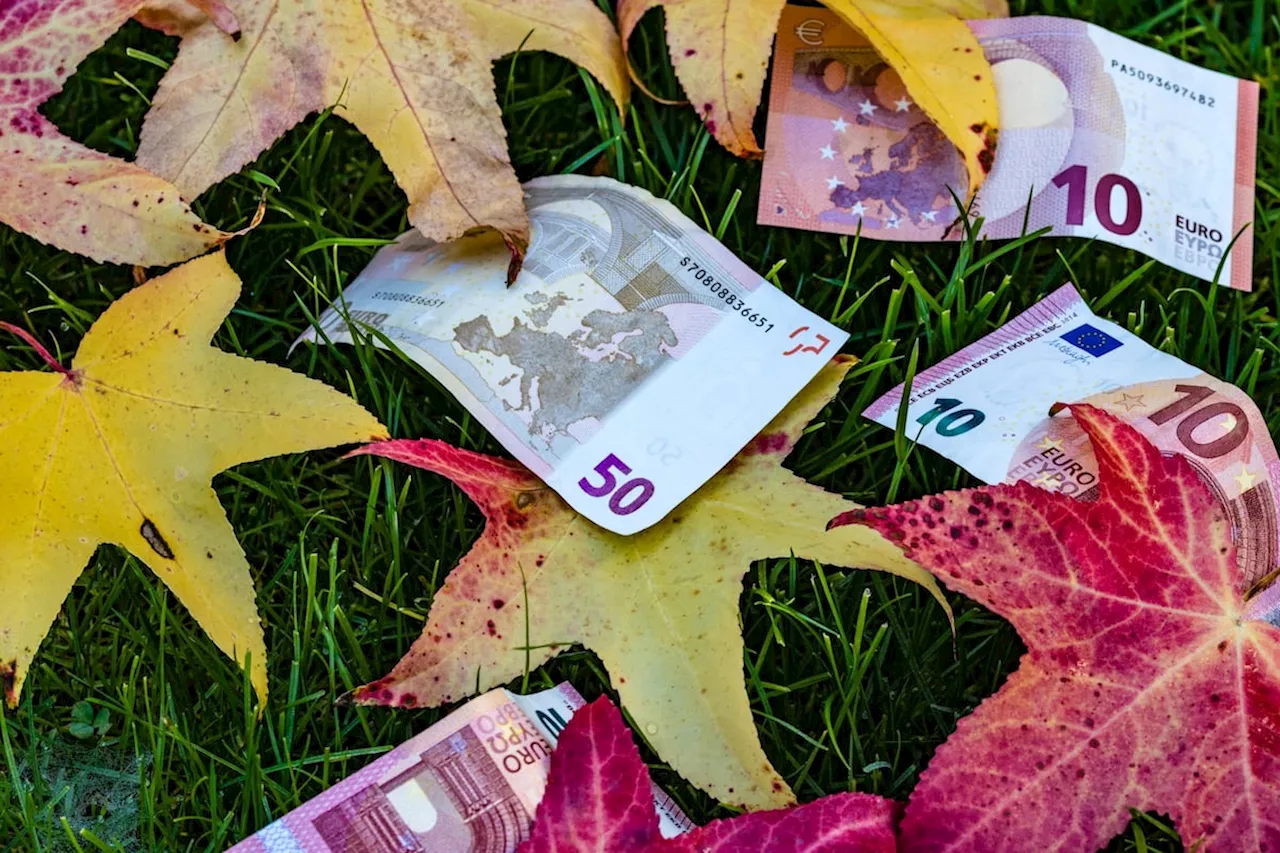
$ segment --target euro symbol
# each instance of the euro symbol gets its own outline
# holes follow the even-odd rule
[[[823,41],[823,35],[826,24],[824,21],[817,19],[809,19],[804,21],[796,27],[795,32],[796,36],[804,43],[812,46],[821,45]]]

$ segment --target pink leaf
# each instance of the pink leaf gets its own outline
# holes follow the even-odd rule
[[[1135,430],[1096,408],[1080,405],[1072,410],[1092,442],[1100,467],[1100,500],[1086,503],[1018,483],[951,493],[883,509],[846,513],[832,524],[863,523],[879,530],[946,583],[1011,621],[1029,648],[1018,669],[998,692],[959,724],[957,731],[937,752],[911,798],[903,825],[904,848],[911,851],[1096,850],[1124,829],[1132,809],[1169,812],[1189,848],[1280,851],[1280,628],[1246,618],[1231,526],[1218,500],[1183,456],[1165,457]]]
[[[576,713],[565,729],[553,755],[547,791],[539,806],[532,836],[517,853],[639,853],[660,842],[659,823],[654,806],[648,771],[617,708],[603,696]]]
[[[761,853],[891,853],[896,847],[894,828],[899,811],[898,803],[866,794],[837,794],[794,809],[759,812],[713,823],[671,840],[661,838],[648,771],[617,708],[605,697],[579,711],[564,730],[553,756],[547,791],[539,807],[533,834],[516,853]]]
[[[148,265],[167,265],[200,254],[232,237],[200,221],[174,185],[136,165],[102,154],[64,136],[38,109],[59,91],[78,65],[143,5],[143,0],[8,0],[0,4],[0,221],[40,241],[102,261]]]
[[[726,853],[764,851],[768,853],[893,853],[897,848],[896,827],[901,815],[901,805],[894,801],[866,794],[842,793],[827,796],[808,804],[789,809],[755,813],[731,819],[716,821],[677,839],[669,848],[670,853]]]

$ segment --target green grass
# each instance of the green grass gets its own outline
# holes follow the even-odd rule
[[[388,670],[418,633],[435,589],[479,533],[481,518],[454,486],[422,471],[322,452],[243,465],[214,482],[249,558],[267,631],[272,697],[259,719],[240,669],[219,653],[155,577],[121,550],[104,546],[87,568],[38,654],[21,705],[0,715],[0,850],[113,849],[110,825],[74,837],[61,820],[71,806],[66,776],[42,783],[40,774],[106,709],[108,727],[88,733],[89,761],[108,766],[128,807],[118,824],[132,825],[136,849],[218,851],[251,833],[439,718],[446,710],[407,712],[336,705],[335,698]],[[639,94],[623,129],[594,85],[568,63],[538,54],[503,60],[495,72],[520,176],[601,169],[664,196],[714,230],[728,214],[723,240],[755,270],[774,269],[779,287],[853,333],[847,349],[865,360],[788,463],[803,475],[863,503],[878,504],[973,483],[958,467],[921,448],[899,463],[892,433],[858,418],[866,403],[901,380],[913,345],[928,365],[983,335],[1064,282],[1073,279],[1105,315],[1188,362],[1243,385],[1277,427],[1280,335],[1276,317],[1278,163],[1276,7],[1265,0],[1165,3],[1154,0],[1023,0],[1014,11],[1083,17],[1204,66],[1262,82],[1255,291],[1244,295],[1198,282],[1124,250],[1073,240],[1038,239],[993,258],[1007,244],[926,246],[855,241],[753,224],[760,164],[735,160],[708,140],[690,109],[658,105]],[[803,799],[852,788],[905,799],[939,742],[1016,667],[1023,646],[1004,621],[957,596],[954,643],[941,609],[911,584],[876,574],[774,559],[750,566],[740,607],[747,648],[745,668],[765,750]],[[216,343],[229,351],[286,365],[353,393],[399,436],[437,438],[493,453],[501,449],[435,381],[394,354],[347,347],[287,351],[288,344],[370,260],[370,238],[391,238],[406,229],[405,200],[369,143],[338,117],[314,117],[288,134],[253,166],[274,181],[263,225],[227,249],[246,286]],[[93,318],[133,283],[128,269],[93,264],[0,228],[0,318],[28,326],[69,356]],[[90,59],[46,113],[75,137],[116,155],[131,156],[145,107],[162,71],[127,48],[171,59],[177,44],[131,24]],[[246,171],[205,194],[196,205],[204,219],[230,230],[246,223],[265,184]],[[608,691],[608,679],[595,656],[574,648],[529,677],[533,688],[568,679],[588,698]],[[634,59],[653,89],[678,97],[655,14],[634,41]],[[1113,850],[1180,850],[1164,818],[1142,815]],[[724,812],[657,763],[656,776],[700,823]],[[0,370],[39,369],[30,351],[13,340],[0,348]]]

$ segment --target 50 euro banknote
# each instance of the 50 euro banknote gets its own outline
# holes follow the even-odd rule
[[[1136,250],[1184,272],[1243,290],[1251,290],[1252,232],[1259,84],[1203,69],[1085,22],[1053,17],[1033,16],[968,22],[992,66],[1000,116],[1000,135],[989,175],[969,213],[983,219],[981,236],[1004,240],[1049,226],[1052,234],[1096,238]],[[964,199],[968,179],[959,153],[911,99],[900,78],[856,31],[826,9],[788,6],[782,17],[774,60],[763,180],[758,215],[760,223],[894,240],[935,241],[963,238],[956,198]]]
[[[1253,400],[1240,389],[1155,348],[1123,328],[1092,313],[1074,287],[1068,284],[982,339],[915,376],[906,401],[906,436],[944,455],[987,483],[1026,481],[1039,487],[1086,499],[1097,495],[1098,468],[1090,443],[1073,418],[1056,404],[1083,402],[1101,407],[1134,426],[1166,454],[1181,454],[1191,462],[1218,497],[1231,524],[1238,549],[1241,588],[1250,595],[1250,612],[1280,624],[1280,585],[1275,584],[1280,555],[1280,459],[1265,420]],[[894,430],[905,392],[901,384],[874,402],[863,416]]]
[[[537,806],[545,791],[550,755],[563,728],[585,701],[568,683],[526,696],[498,689],[471,700],[452,714],[231,849],[230,853],[510,853],[529,836]],[[670,797],[655,785],[654,796],[663,835],[670,838],[694,827]]]
[[[567,175],[531,180],[524,188],[533,233],[521,274],[509,288],[505,282],[509,251],[493,233],[437,245],[413,230],[382,250],[302,340],[348,342],[363,331],[378,345],[388,341],[429,371],[516,457],[588,519],[618,534],[633,534],[657,522],[714,475],[769,422],[841,347],[849,335],[788,298],[667,201],[611,179]]]

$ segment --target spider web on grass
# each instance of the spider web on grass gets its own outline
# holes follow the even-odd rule
[[[109,747],[86,747],[55,741],[43,747],[35,764],[25,761],[19,764],[16,786],[22,792],[36,795],[37,801],[45,803],[37,832],[47,851],[59,853],[75,851],[63,826],[63,818],[79,841],[83,830],[87,830],[113,850],[123,853],[140,853],[143,848],[138,839],[140,774],[151,764],[151,754],[125,754]],[[93,849],[94,845],[81,841],[82,848]]]

